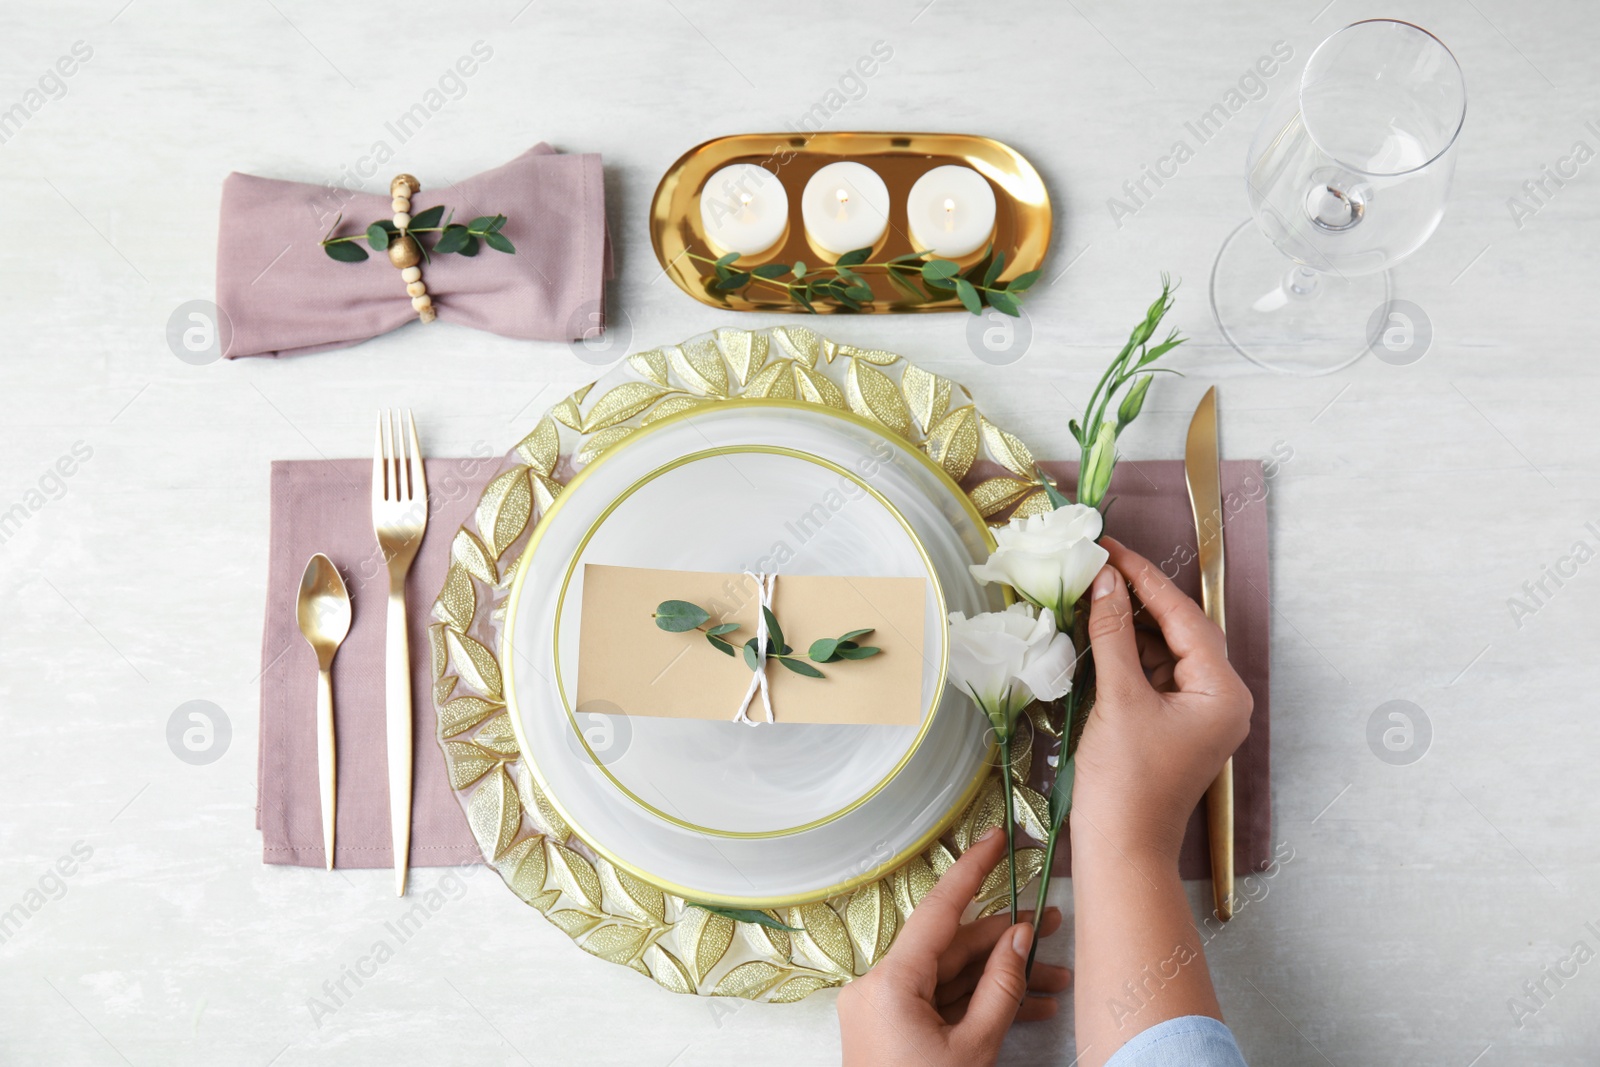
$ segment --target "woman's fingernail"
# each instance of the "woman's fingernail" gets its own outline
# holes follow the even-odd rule
[[[1115,582],[1115,573],[1111,567],[1105,566],[1094,580],[1091,593],[1091,601],[1097,601],[1111,593]]]
[[[981,835],[975,844],[980,844],[986,842],[1000,833],[1000,827],[992,827]]]
[[[1033,939],[1033,928],[1030,924],[1025,923],[1017,925],[1012,936],[1012,946],[1017,955],[1025,959],[1030,951]]]

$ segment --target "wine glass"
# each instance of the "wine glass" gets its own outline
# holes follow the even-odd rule
[[[1253,216],[1233,231],[1218,254],[1211,277],[1211,306],[1224,338],[1245,357],[1267,369],[1303,375],[1329,374],[1348,366],[1365,354],[1387,324],[1391,289],[1388,268],[1423,245],[1441,221],[1454,169],[1456,140],[1465,117],[1465,86],[1460,67],[1449,49],[1431,33],[1403,21],[1376,19],[1351,24],[1326,38],[1311,55],[1298,85],[1275,102],[1257,132],[1247,156],[1246,185]]]

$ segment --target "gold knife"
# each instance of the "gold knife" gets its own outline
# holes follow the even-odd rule
[[[1225,562],[1215,386],[1209,389],[1197,407],[1188,430],[1185,453],[1185,476],[1196,527],[1204,612],[1225,632],[1224,578]],[[1225,923],[1232,917],[1234,897],[1234,810],[1232,760],[1231,756],[1207,792],[1207,821],[1216,916]]]

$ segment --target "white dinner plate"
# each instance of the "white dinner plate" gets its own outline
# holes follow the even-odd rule
[[[562,583],[589,529],[609,505],[647,474],[685,456],[720,447],[769,446],[793,449],[846,468],[878,492],[916,534],[931,562],[949,609],[973,613],[1001,606],[997,589],[978,585],[966,569],[988,555],[989,533],[971,503],[936,465],[909,443],[856,416],[815,405],[782,401],[734,400],[701,406],[641,428],[578,473],[543,517],[518,565],[503,640],[507,700],[528,771],[582,839],[617,866],[688,899],[739,907],[774,907],[846,892],[903,862],[930,842],[974,793],[994,758],[983,719],[966,698],[943,689],[924,737],[901,769],[861,804],[799,833],[733,838],[665,820],[622,792],[608,772],[632,756],[634,739],[655,729],[641,718],[611,717],[609,748],[627,731],[626,751],[610,766],[595,759],[580,740],[555,684],[556,605]],[[745,563],[743,541],[720,554],[687,555],[681,546],[637,559],[608,557],[603,562],[677,566],[693,559],[696,570],[733,570]],[[808,799],[804,811],[817,811],[844,794],[835,783]],[[759,736],[761,730],[707,722]]]

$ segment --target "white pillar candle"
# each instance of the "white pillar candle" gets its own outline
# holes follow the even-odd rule
[[[807,183],[802,195],[802,216],[807,234],[819,249],[837,256],[850,251],[874,246],[882,237],[887,228],[890,199],[886,184],[876,172],[863,164],[845,161],[828,164],[818,170]]]
[[[714,248],[721,253],[737,252],[741,255],[756,255],[768,250],[782,238],[788,221],[788,197],[783,185],[773,173],[755,164],[732,164],[713,173],[700,193],[700,206],[703,229]]]
[[[919,178],[909,192],[907,204],[908,216],[913,242],[919,251],[930,251],[942,258],[957,259],[983,248],[994,232],[996,205],[993,189],[983,177],[971,168],[955,165],[944,165],[932,169]]]

